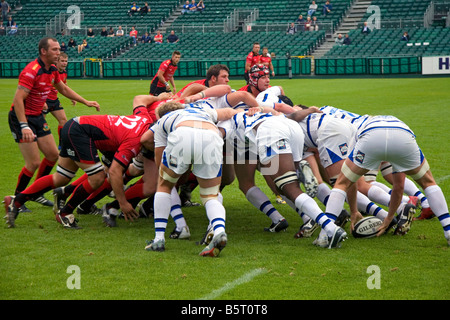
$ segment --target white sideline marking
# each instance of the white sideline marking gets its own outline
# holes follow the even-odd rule
[[[263,268],[257,268],[245,274],[239,278],[231,282],[226,283],[224,286],[218,289],[213,291],[209,294],[197,300],[212,300],[220,296],[226,292],[233,289],[238,286],[245,283],[249,282],[254,278],[259,275],[266,272],[267,271]]]
[[[436,183],[439,183],[437,184],[441,183],[449,178],[450,178],[450,175],[445,175],[447,176],[440,177],[436,179]]]

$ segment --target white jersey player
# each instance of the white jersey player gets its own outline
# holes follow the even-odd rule
[[[391,163],[393,168],[393,187],[389,209],[389,215],[384,221],[378,235],[384,234],[394,216],[396,209],[400,203],[403,192],[403,186],[405,174],[410,175],[423,189],[432,210],[439,220],[444,230],[444,235],[450,246],[450,217],[446,200],[444,194],[433,178],[428,163],[416,142],[414,133],[405,123],[392,116],[376,116],[368,119],[364,125],[359,128],[356,136],[356,143],[350,155],[345,162],[335,186],[330,195],[327,206],[327,212],[335,213],[340,211],[347,196],[352,210],[352,225],[361,217],[356,210],[354,189],[352,185],[367,171],[377,169],[382,161],[387,161]],[[403,222],[399,221],[400,232],[406,233],[410,228],[412,216],[402,217]]]
[[[257,152],[261,166],[261,173],[270,177],[281,192],[293,203],[299,212],[304,212],[317,222],[325,231],[328,237],[328,241],[321,246],[330,248],[338,247],[347,236],[344,230],[336,225],[321,211],[316,202],[300,189],[296,171],[296,167],[302,158],[303,154],[303,134],[301,129],[296,122],[286,118],[284,115],[278,116],[272,116],[268,114],[258,113],[252,116],[237,114],[224,123],[222,122],[217,125],[222,128],[227,132],[226,139],[233,139],[236,137],[241,140],[241,143],[248,141],[249,149]],[[312,109],[308,110],[301,110],[296,113],[297,117],[304,116],[317,110]]]

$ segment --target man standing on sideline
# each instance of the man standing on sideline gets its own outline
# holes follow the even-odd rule
[[[8,117],[10,129],[14,139],[17,143],[25,161],[25,165],[20,172],[14,194],[21,193],[27,186],[38,168],[37,179],[50,173],[58,158],[58,150],[53,136],[42,112],[48,96],[54,86],[59,92],[69,99],[82,103],[89,107],[95,107],[99,112],[100,106],[96,101],[88,101],[64,84],[57,69],[54,64],[57,63],[60,52],[60,45],[55,38],[46,37],[41,39],[38,46],[39,52],[39,57],[24,68],[19,76],[19,82]],[[34,200],[49,206],[51,202],[40,197]],[[44,160],[40,160],[40,151],[44,154]]]
[[[259,53],[260,49],[260,45],[258,42],[254,42],[252,51],[247,55],[246,59],[245,68],[245,72],[244,77],[247,83],[249,82],[249,77],[248,72],[250,71],[251,67],[255,65],[260,63],[260,59],[261,55]]]
[[[154,77],[151,83],[150,88],[150,94],[156,96],[157,96],[161,93],[166,92],[171,92],[169,81],[172,86],[172,90],[173,94],[177,93],[175,83],[173,78],[174,74],[178,67],[179,62],[182,54],[178,51],[173,51],[171,59],[162,62],[157,73]]]

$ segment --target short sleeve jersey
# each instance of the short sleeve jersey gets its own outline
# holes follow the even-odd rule
[[[140,141],[141,137],[148,129],[150,125],[150,121],[148,117],[135,115],[124,116],[106,115],[79,116],[79,123],[93,140],[97,149],[103,153],[110,152],[114,152],[114,159],[120,163],[123,167],[127,167],[133,158],[138,155],[141,147]]]
[[[172,77],[173,79],[174,74],[178,67],[179,66],[175,65],[172,64],[170,59],[161,63],[158,72],[161,70],[164,72],[163,76],[165,80],[165,81],[169,81]],[[165,84],[159,81],[158,82],[157,87],[165,87]],[[158,78],[157,74],[156,74],[153,79],[154,80]]]
[[[246,63],[249,63],[251,68],[255,64],[261,63],[260,62],[261,55],[257,54],[256,53],[255,55],[253,51],[248,54],[246,59]]]
[[[37,59],[29,63],[22,71],[19,76],[19,86],[22,86],[30,90],[28,95],[24,102],[25,110],[26,115],[36,116],[41,115],[44,104],[52,90],[53,86],[61,81],[59,72],[53,64],[47,71],[44,64],[40,58]]]
[[[260,58],[260,63],[268,67],[270,64],[272,59],[271,58],[269,55],[263,56],[265,55],[261,55]]]
[[[59,97],[57,97],[58,93],[57,89],[53,86],[53,87],[50,93],[47,98],[49,100],[55,100]],[[67,82],[67,73],[65,70],[61,72],[58,71],[60,78],[61,81],[66,84]]]

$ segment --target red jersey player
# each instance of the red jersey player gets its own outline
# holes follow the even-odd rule
[[[262,51],[262,54],[260,58],[260,63],[269,68],[271,72],[272,77],[274,77],[275,76],[274,67],[272,63],[272,59],[270,54],[268,52],[268,48],[266,47],[264,47]]]
[[[100,107],[96,101],[88,101],[76,93],[61,81],[60,75],[55,65],[60,54],[60,45],[55,38],[46,37],[41,39],[38,46],[39,52],[39,57],[24,68],[19,76],[19,82],[8,117],[10,129],[16,142],[19,144],[19,148],[25,161],[25,165],[21,170],[16,187],[15,194],[25,190],[35,172],[39,168],[37,178],[49,174],[58,159],[58,148],[42,113],[47,98],[54,86],[59,92],[68,98],[79,102],[91,107],[95,107],[98,111]],[[46,205],[54,205],[43,197],[38,197],[37,201]],[[44,160],[40,161],[40,150],[44,155]]]
[[[61,131],[62,143],[57,169],[55,173],[43,177],[34,182],[31,186],[15,196],[7,196],[4,200],[7,213],[7,221],[10,227],[14,226],[20,206],[42,193],[67,184],[76,174],[77,169],[81,168],[87,174],[87,178],[77,186],[69,200],[56,216],[57,221],[67,228],[79,228],[73,214],[74,209],[87,198],[94,191],[103,185],[106,178],[106,174],[98,154],[97,150],[103,153],[115,153],[108,171],[109,181],[119,203],[126,220],[132,220],[138,216],[133,207],[126,199],[123,187],[123,174],[133,158],[141,151],[140,137],[148,130],[151,123],[145,106],[140,105],[134,108],[133,115],[126,116],[106,115],[93,115],[76,117],[68,121]]]
[[[174,74],[178,67],[179,62],[182,54],[178,51],[173,51],[171,59],[162,62],[157,73],[154,77],[151,83],[150,88],[150,94],[156,96],[163,92],[171,92],[169,82],[172,86],[172,90],[175,95],[176,89],[175,84],[173,78]]]
[[[246,59],[245,68],[245,72],[244,77],[248,84],[249,79],[248,76],[248,72],[250,71],[251,67],[255,65],[260,63],[260,57],[261,57],[259,53],[260,49],[260,45],[258,42],[254,42],[253,45],[252,51],[247,55]]]

